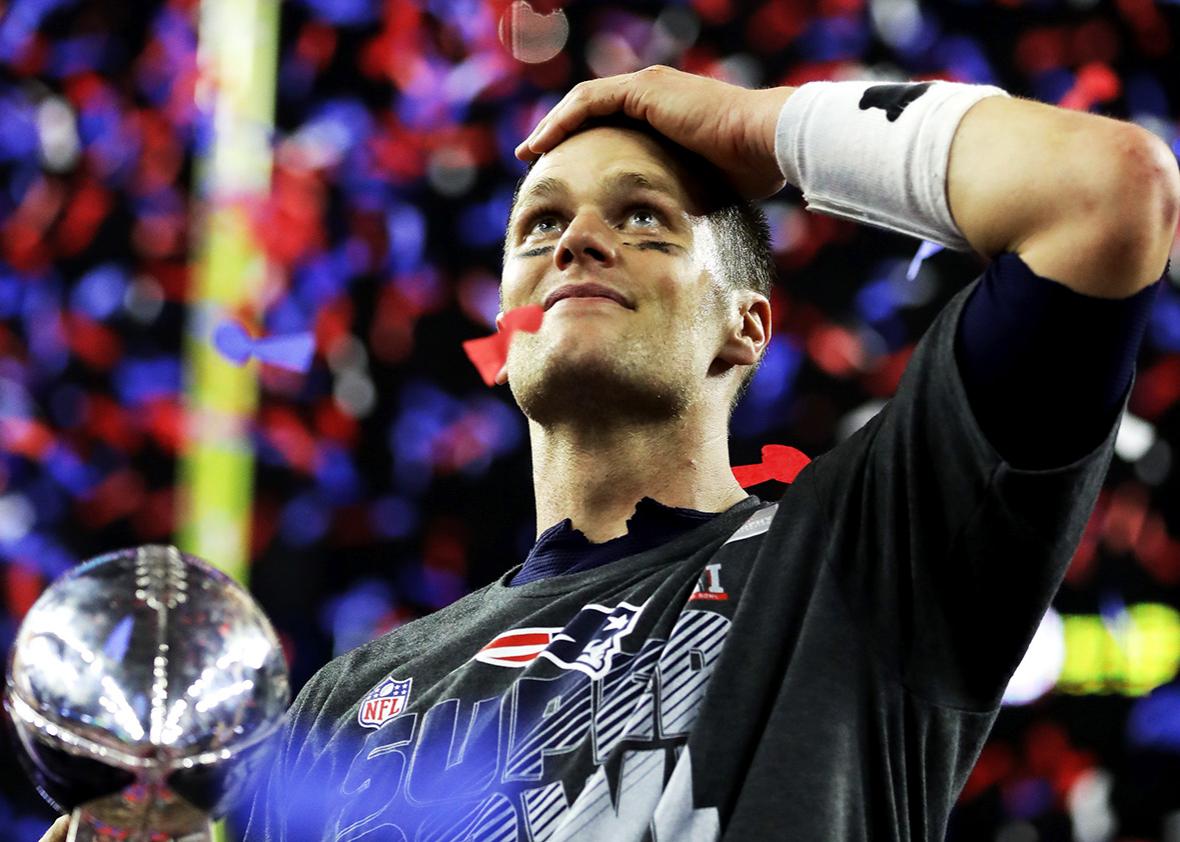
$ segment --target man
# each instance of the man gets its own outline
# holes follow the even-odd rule
[[[825,83],[754,92],[657,66],[576,86],[517,150],[534,164],[521,185],[506,236],[502,307],[545,306],[540,330],[516,333],[500,375],[529,419],[539,539],[526,561],[486,588],[331,662],[299,694],[272,771],[254,800],[249,840],[590,840],[937,839],[995,718],[1002,693],[1064,573],[1105,473],[1143,326],[1177,227],[1180,181],[1167,146],[1133,125],[1016,99],[980,85]],[[856,435],[808,465],[774,505],[742,491],[728,465],[727,424],[731,404],[771,338],[766,288],[732,270],[766,265],[730,240],[758,232],[746,210],[720,205],[701,158],[750,199],[797,183],[811,207],[993,257],[985,273],[948,303],[916,350],[894,399]],[[609,114],[644,121],[658,136],[613,124],[577,129]]]

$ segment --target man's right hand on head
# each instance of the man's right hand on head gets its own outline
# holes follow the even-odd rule
[[[69,828],[69,816],[65,815],[58,818],[42,837],[39,842],[66,842]]]

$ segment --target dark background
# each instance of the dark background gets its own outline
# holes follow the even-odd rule
[[[297,687],[335,654],[451,601],[521,561],[533,542],[535,522],[526,426],[506,388],[486,389],[459,344],[493,329],[502,232],[513,185],[523,169],[511,150],[564,91],[580,80],[662,63],[756,88],[830,78],[947,79],[1000,85],[1013,94],[1136,121],[1178,150],[1180,4],[1145,1],[915,3],[906,0],[571,2],[562,7],[570,35],[553,58],[531,64],[512,55],[512,22],[528,50],[545,46],[504,0],[294,0],[283,3],[273,197],[255,213],[273,273],[262,333],[315,332],[318,354],[305,375],[262,367],[250,586],[281,632]],[[210,139],[209,120],[196,106],[196,2],[0,1],[0,636],[7,649],[27,608],[49,581],[82,559],[120,547],[171,539],[175,525],[174,484],[182,405],[181,341],[195,249],[193,159]],[[927,260],[914,282],[904,278],[919,242],[804,212],[798,192],[791,188],[766,202],[780,272],[772,347],[732,425],[732,464],[756,463],[763,443],[790,444],[813,456],[833,446],[891,392],[917,339],[946,300],[981,271],[980,258],[943,252]],[[1133,692],[1095,655],[1092,687],[1060,686],[1031,704],[1006,707],[951,819],[952,840],[1180,839],[1180,710],[1174,681]],[[1173,454],[1180,435],[1180,267],[1174,266],[1153,317],[1130,406],[1139,440],[1124,442],[1054,610],[1118,618],[1117,604],[1154,603],[1180,608],[1180,518]],[[36,840],[52,816],[20,774],[8,745],[0,769],[0,822],[5,838]],[[1152,652],[1174,666],[1180,655],[1180,632],[1155,639]],[[782,489],[770,482],[751,490],[773,500]]]

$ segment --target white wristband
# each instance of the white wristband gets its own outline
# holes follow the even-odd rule
[[[856,221],[930,241],[960,252],[973,250],[951,216],[945,189],[951,143],[962,117],[980,98],[1009,95],[999,87],[939,81],[923,83],[887,83],[866,81],[808,82],[795,90],[781,109],[776,130],[776,156],[786,181],[801,188],[809,210]]]

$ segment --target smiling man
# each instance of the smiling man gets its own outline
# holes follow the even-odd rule
[[[623,535],[637,501],[648,494],[671,506],[717,513],[748,497],[730,471],[727,429],[729,410],[741,384],[747,380],[771,336],[768,294],[774,271],[763,220],[725,185],[723,176],[711,165],[620,120],[578,133],[540,160],[522,181],[506,235],[501,294],[504,309],[536,302],[546,307],[540,331],[516,334],[498,382],[507,382],[529,422],[539,529],[569,517],[590,541],[600,542]]]
[[[1129,124],[1007,96],[997,88],[941,82],[909,85],[844,82],[750,91],[662,67],[578,85],[517,150],[534,164],[522,182],[505,242],[502,307],[544,306],[540,330],[516,335],[497,381],[508,384],[530,424],[538,541],[493,584],[331,662],[300,693],[271,773],[255,799],[249,840],[941,840],[949,814],[993,723],[1006,685],[1061,580],[1099,490],[1133,376],[1136,349],[1176,231],[1180,194],[1175,163],[1161,141]],[[775,504],[743,492],[728,467],[727,423],[732,402],[771,339],[768,287],[773,271],[764,223],[748,200],[771,195],[787,182],[800,186],[810,208],[982,254],[988,268],[951,299],[916,348],[894,399],[855,435],[808,465]]]

